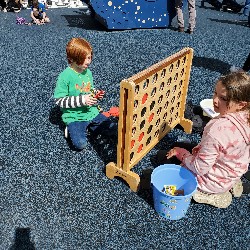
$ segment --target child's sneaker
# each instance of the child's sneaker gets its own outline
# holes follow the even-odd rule
[[[68,137],[68,129],[66,125],[66,127],[64,133],[66,140]]]
[[[230,191],[234,197],[239,197],[241,196],[243,192],[243,188],[242,181],[240,180],[234,184]]]
[[[224,193],[216,194],[208,194],[197,191],[193,196],[193,198],[196,202],[201,203],[208,204],[214,206],[218,208],[226,208],[231,204],[232,200],[232,194],[228,191]]]

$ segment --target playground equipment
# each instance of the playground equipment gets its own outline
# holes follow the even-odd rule
[[[168,27],[171,23],[172,19],[175,17],[176,13],[174,5],[174,1],[168,0],[90,0],[90,4],[95,12],[95,18],[107,28],[119,30],[120,29],[126,29],[141,28]],[[185,4],[188,1],[184,0]]]
[[[192,121],[184,118],[184,113],[193,54],[192,48],[184,48],[184,49],[141,72],[121,82],[120,89],[119,119],[118,128],[117,164],[111,162],[106,165],[106,175],[111,179],[117,176],[125,180],[133,191],[137,191],[140,183],[140,176],[130,170],[135,165],[173,128],[179,123],[186,133],[191,133],[192,127]]]
[[[88,6],[80,0],[51,0],[51,5],[49,5],[49,8],[60,8],[64,7],[71,8],[88,9]]]

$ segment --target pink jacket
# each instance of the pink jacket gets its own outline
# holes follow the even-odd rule
[[[248,112],[240,111],[242,112],[232,113],[217,117],[212,119],[205,127],[201,141],[193,150],[192,154],[185,150],[181,152],[184,166],[193,172],[197,177],[199,190],[208,193],[221,193],[230,190],[234,183],[239,180],[248,169],[250,161],[250,127],[247,120],[248,116]]]

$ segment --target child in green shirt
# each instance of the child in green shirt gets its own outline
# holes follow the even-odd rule
[[[97,99],[93,97],[93,92],[99,95],[98,99],[102,99],[105,93],[104,91],[96,90],[93,83],[93,79],[91,71],[88,68],[92,60],[93,51],[91,45],[85,40],[81,38],[72,38],[66,46],[66,52],[69,65],[64,71],[59,74],[54,94],[55,101],[62,111],[62,120],[66,125],[66,129],[68,129],[71,140],[75,147],[80,150],[84,149],[87,145],[87,129],[89,128],[95,132],[110,135],[117,132],[117,124],[112,122],[105,116],[101,113],[95,104],[97,103]]]

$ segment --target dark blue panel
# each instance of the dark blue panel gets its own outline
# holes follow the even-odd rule
[[[90,0],[90,3],[95,12],[97,18],[103,25],[109,29],[122,29],[145,28],[155,28],[168,27],[176,14],[174,6],[174,0]]]

